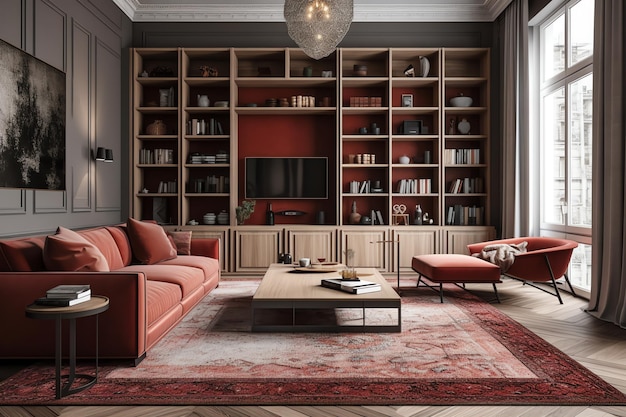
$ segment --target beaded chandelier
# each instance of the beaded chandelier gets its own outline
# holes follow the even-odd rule
[[[289,35],[308,56],[315,59],[319,59],[330,55],[336,48],[348,31],[353,18],[353,0],[285,0],[284,13]]]

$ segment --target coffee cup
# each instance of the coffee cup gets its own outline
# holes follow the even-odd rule
[[[299,262],[300,267],[309,267],[311,263],[310,258],[301,258],[300,257]]]

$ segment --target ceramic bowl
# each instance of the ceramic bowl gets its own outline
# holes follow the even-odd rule
[[[450,102],[453,107],[468,107],[472,105],[473,101],[474,100],[470,97],[464,96],[459,96],[450,99]]]
[[[217,101],[213,104],[215,104],[215,107],[228,107],[229,103],[228,101]]]

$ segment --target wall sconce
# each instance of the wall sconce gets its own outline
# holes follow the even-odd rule
[[[98,147],[97,150],[95,159],[97,160],[95,161],[101,161],[110,163],[114,161],[112,149],[105,148],[101,147]]]

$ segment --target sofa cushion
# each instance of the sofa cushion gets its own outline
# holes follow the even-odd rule
[[[122,260],[123,266],[130,265],[132,261],[132,251],[129,240],[125,225],[120,225],[118,226],[107,226],[106,228],[114,239],[118,247],[120,254]]]
[[[179,286],[169,283],[157,281],[150,281],[146,283],[146,295],[147,303],[146,307],[147,325],[150,326],[165,314],[173,308],[179,305],[182,297],[181,290]]]
[[[175,284],[181,289],[183,299],[203,285],[204,279],[204,273],[202,269],[192,267],[173,265],[167,265],[160,263],[151,265],[131,265],[123,268],[119,271],[132,271],[144,273],[148,281],[157,281]]]
[[[105,257],[99,249],[93,244],[76,232],[59,226],[56,234],[46,237],[43,253],[44,264],[48,270],[55,271],[75,271],[92,272],[109,271],[110,269]]]
[[[133,253],[135,258],[140,262],[148,265],[157,263],[164,260],[175,258],[177,255],[176,251],[172,246],[163,228],[157,224],[144,222],[129,218],[127,225],[127,230]]]
[[[173,265],[194,267],[202,270],[204,275],[204,281],[210,280],[214,275],[219,274],[220,269],[219,260],[202,256],[195,256],[191,255],[189,256],[178,256],[177,258],[160,262],[159,265]]]
[[[31,272],[42,271],[46,269],[43,259],[43,250],[46,236],[39,236],[21,239],[9,240],[4,240],[0,241],[0,271],[13,272]]]
[[[178,255],[191,255],[191,245],[192,231],[168,231],[167,235],[171,242]]]
[[[100,228],[77,232],[83,237],[97,247],[104,256],[107,261],[110,270],[116,270],[124,266],[117,243],[109,231],[105,228],[100,227]]]

